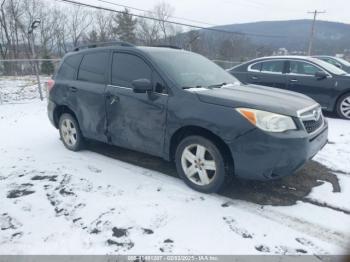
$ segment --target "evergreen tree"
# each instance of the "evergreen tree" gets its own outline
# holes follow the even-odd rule
[[[121,41],[127,41],[125,42],[135,43],[136,41],[136,36],[135,32],[136,28],[137,20],[133,18],[128,9],[124,9],[126,10],[122,13],[118,13],[115,17],[114,20],[117,25],[114,29],[115,32],[118,37]]]
[[[97,43],[99,39],[98,34],[96,31],[97,30],[93,30],[88,34],[87,41],[88,39],[88,43]]]
[[[41,65],[41,73],[47,75],[51,75],[53,74],[55,69],[54,66],[53,62],[51,61],[46,61],[48,60],[44,61],[43,61]],[[43,54],[43,59],[51,59],[51,57],[46,51],[44,55]]]

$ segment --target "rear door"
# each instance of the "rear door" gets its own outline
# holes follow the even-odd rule
[[[111,76],[111,83],[107,89],[107,102],[108,132],[112,143],[116,145],[159,156],[161,156],[163,151],[165,129],[167,110],[168,93],[166,85],[161,77],[143,57],[131,53],[115,52],[112,59]],[[132,81],[138,79],[149,79],[153,84],[154,90],[150,93],[134,93],[132,87]]]
[[[285,60],[268,60],[253,64],[248,67],[247,80],[248,83],[266,86],[280,88],[286,88],[287,81],[285,73]]]
[[[335,82],[334,78],[323,69],[312,63],[300,60],[289,60],[287,67],[288,72],[287,74],[288,84],[287,89],[304,94],[309,96],[315,100],[320,103],[323,108],[329,108],[331,99],[333,97]],[[322,79],[318,79],[315,75],[319,71],[323,71],[329,75],[329,77]]]
[[[72,98],[76,107],[75,111],[77,115],[79,123],[83,133],[86,137],[102,141],[106,141],[105,130],[106,132],[105,92],[107,84],[107,67],[109,59],[109,51],[96,51],[87,53],[83,57],[78,71],[77,80],[70,87]]]

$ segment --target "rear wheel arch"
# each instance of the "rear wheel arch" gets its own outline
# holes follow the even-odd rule
[[[73,110],[71,110],[68,106],[64,105],[61,105],[56,107],[53,114],[55,127],[58,128],[59,124],[60,117],[65,113],[72,115],[78,123],[79,125],[79,122],[76,116],[76,115]]]
[[[234,160],[230,150],[226,143],[220,137],[209,130],[205,128],[197,126],[186,126],[177,130],[172,136],[170,140],[170,144],[169,155],[170,160],[174,160],[175,158],[176,149],[183,139],[189,136],[200,136],[205,138],[211,141],[217,146],[225,160],[226,165],[227,173],[232,174],[234,169]]]

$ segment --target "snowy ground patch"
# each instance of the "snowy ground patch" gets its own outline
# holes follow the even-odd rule
[[[39,93],[37,85],[37,81],[35,76],[14,76],[10,77],[6,76],[0,76],[0,104],[5,103],[15,103],[22,102],[30,100],[37,99]],[[41,76],[41,83],[43,92],[45,95],[45,84],[49,77],[45,76]]]
[[[20,103],[7,103],[0,105],[0,254],[346,254],[350,235],[350,181],[349,151],[350,135],[350,121],[330,119],[330,143],[314,158],[334,171],[334,178],[339,180],[339,191],[321,176],[317,185],[310,189],[310,193],[295,204],[288,206],[257,204],[253,201],[239,199],[225,195],[205,195],[189,189],[176,177],[88,150],[76,153],[66,150],[59,139],[58,132],[49,123],[46,113],[46,103],[36,99]],[[294,192],[300,190],[297,184],[286,189]],[[269,197],[269,192],[265,192],[265,197]]]

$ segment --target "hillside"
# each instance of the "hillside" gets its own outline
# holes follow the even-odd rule
[[[204,55],[214,60],[237,61],[245,61],[256,57],[267,56],[271,55],[280,48],[287,48],[289,52],[306,52],[308,48],[309,37],[311,28],[312,20],[291,20],[289,21],[269,21],[239,24],[225,25],[214,27],[216,29],[244,33],[235,35],[206,30],[194,30],[176,35],[174,39],[175,44],[182,47]],[[318,54],[333,55],[346,52],[349,57],[350,50],[350,24],[324,21],[317,21],[313,52],[314,55]],[[226,69],[234,64],[222,64]],[[280,37],[261,37],[261,35],[278,36]],[[260,37],[255,36],[257,33]]]
[[[216,28],[230,31],[236,31],[244,33],[274,35],[285,36],[280,38],[249,37],[254,44],[270,46],[274,48],[284,47],[292,51],[304,51],[307,47],[312,20],[292,20],[290,21],[269,21],[241,24],[225,25],[216,27]],[[338,52],[342,52],[346,49],[350,49],[350,24],[346,24],[334,22],[322,21],[317,21],[316,25],[315,48],[315,53],[328,53],[332,54]],[[205,34],[210,34],[210,32],[206,32]]]

